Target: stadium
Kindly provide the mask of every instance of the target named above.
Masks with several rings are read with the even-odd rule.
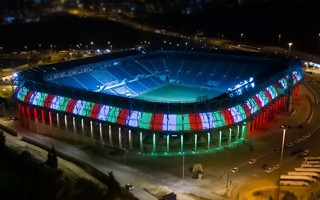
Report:
[[[233,51],[208,49],[170,50],[143,48],[138,48],[102,55],[29,68],[19,73],[15,80],[16,87],[15,96],[19,101],[19,108],[21,125],[35,132],[52,135],[58,131],[60,135],[78,140],[85,139],[101,145],[122,149],[141,155],[175,155],[185,153],[195,154],[215,151],[228,147],[233,147],[243,143],[254,129],[262,123],[272,117],[277,110],[282,109],[290,110],[292,97],[298,93],[299,87],[304,75],[304,65],[299,59],[291,56],[272,53]]]

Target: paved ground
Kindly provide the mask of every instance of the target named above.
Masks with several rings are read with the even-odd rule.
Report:
[[[266,141],[273,137],[281,138],[281,131],[279,127],[283,124],[290,124],[295,130],[301,124],[305,122],[309,116],[312,106],[308,98],[309,92],[302,87],[299,97],[294,99],[293,109],[296,109],[296,114],[292,115],[280,111],[275,119],[264,124],[252,133],[249,142],[255,145],[255,151],[251,153],[247,145],[240,145],[239,147],[225,151],[206,155],[190,156],[185,156],[185,175],[183,180],[182,171],[182,157],[169,157],[165,158],[153,157],[138,157],[129,155],[126,157],[119,157],[109,160],[100,148],[94,148],[89,144],[67,144],[61,141],[39,135],[35,135],[19,126],[19,121],[9,121],[5,118],[1,118],[0,123],[11,127],[17,130],[20,134],[24,134],[49,146],[53,143],[57,150],[68,154],[72,156],[80,158],[105,173],[107,173],[112,170],[119,181],[123,185],[128,182],[134,183],[138,187],[133,191],[136,196],[142,200],[157,199],[162,195],[173,191],[178,194],[178,199],[212,199],[216,200],[223,199],[263,199],[262,196],[267,196],[274,191],[275,182],[267,179],[262,181],[258,178],[243,179],[235,180],[229,187],[230,191],[229,198],[225,197],[227,176],[227,170],[233,167],[234,163],[241,163],[246,162],[250,158],[261,154],[259,146],[264,145]],[[202,163],[205,167],[205,174],[204,179],[195,180],[191,178],[191,174],[188,168],[194,163]],[[260,190],[264,189],[265,195],[252,195],[259,185],[261,185]],[[14,115],[15,109],[14,105],[11,109],[6,110],[6,116]],[[316,188],[310,188],[309,193],[316,192]],[[280,144],[277,144],[269,148],[272,149]],[[15,140],[18,144],[22,141]],[[300,189],[295,189],[298,193]],[[35,153],[39,150],[33,150]],[[305,193],[305,190],[299,193]],[[289,135],[287,139],[291,139]],[[31,145],[27,145],[32,149]]]

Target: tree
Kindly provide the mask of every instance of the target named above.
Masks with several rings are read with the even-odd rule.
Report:
[[[286,191],[282,199],[283,200],[298,200],[298,199],[294,193],[287,191]]]
[[[48,151],[48,155],[46,163],[47,166],[53,169],[57,169],[58,167],[58,163],[57,156],[53,143],[52,146],[51,150]]]

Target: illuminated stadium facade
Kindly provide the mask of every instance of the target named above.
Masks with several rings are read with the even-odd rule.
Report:
[[[272,117],[273,112],[281,108],[290,109],[291,99],[297,93],[304,74],[302,62],[298,59],[287,55],[231,51],[160,51],[141,49],[103,55],[59,63],[35,67],[25,70],[18,75],[15,97],[22,102],[19,105],[22,126],[40,133],[48,133],[60,131],[61,135],[79,138],[91,139],[103,145],[108,145],[140,154],[167,155],[175,155],[183,152],[190,153],[201,153],[215,151],[227,146],[233,146],[245,140],[250,132],[262,122]]]

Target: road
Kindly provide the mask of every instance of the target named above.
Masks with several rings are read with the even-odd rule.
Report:
[[[278,175],[277,170],[269,174],[260,169],[263,164],[273,166],[280,163],[280,151],[277,153],[272,153],[273,149],[280,147],[281,143],[282,130],[278,127],[283,123],[291,122],[292,128],[287,131],[286,143],[292,141],[311,131],[315,132],[312,136],[289,148],[284,151],[284,160],[282,169],[283,173],[300,165],[301,161],[290,155],[291,151],[301,148],[310,150],[310,155],[320,155],[320,151],[317,147],[317,140],[320,139],[320,131],[318,126],[318,122],[320,118],[320,113],[314,111],[314,116],[309,125],[303,128],[298,128],[299,123],[307,118],[308,114],[303,112],[309,109],[319,110],[318,106],[309,107],[305,98],[308,93],[304,87],[301,88],[301,96],[293,102],[297,105],[299,117],[296,116],[297,119],[280,112],[278,118],[269,124],[270,130],[257,130],[249,141],[254,147],[252,152],[247,144],[240,146],[236,148],[212,154],[200,155],[196,156],[192,155],[185,157],[185,177],[183,181],[182,176],[182,157],[140,157],[131,155],[127,155],[126,160],[126,165],[124,165],[124,157],[113,159],[106,158],[104,152],[95,151],[97,150],[89,145],[70,145],[54,139],[32,133],[19,127],[19,121],[9,121],[2,117],[1,123],[13,127],[21,134],[45,144],[49,147],[53,144],[57,150],[82,160],[93,166],[106,174],[110,171],[113,171],[116,178],[123,185],[129,182],[135,186],[135,190],[131,192],[140,199],[156,199],[163,194],[173,191],[178,194],[179,199],[196,199],[200,198],[209,199],[225,199],[225,194],[227,186],[227,179],[229,180],[228,187],[231,191],[229,195],[235,195],[238,191],[242,191],[244,184],[253,180],[262,179],[270,183],[270,185],[275,185]],[[200,163],[205,167],[204,179],[195,180],[191,178],[191,173],[188,168],[195,163]],[[227,176],[229,170],[236,166],[240,168],[240,171],[234,174],[231,173]],[[257,162],[251,165],[247,163],[252,158],[257,159]],[[317,87],[317,85],[312,85],[312,87]]]

